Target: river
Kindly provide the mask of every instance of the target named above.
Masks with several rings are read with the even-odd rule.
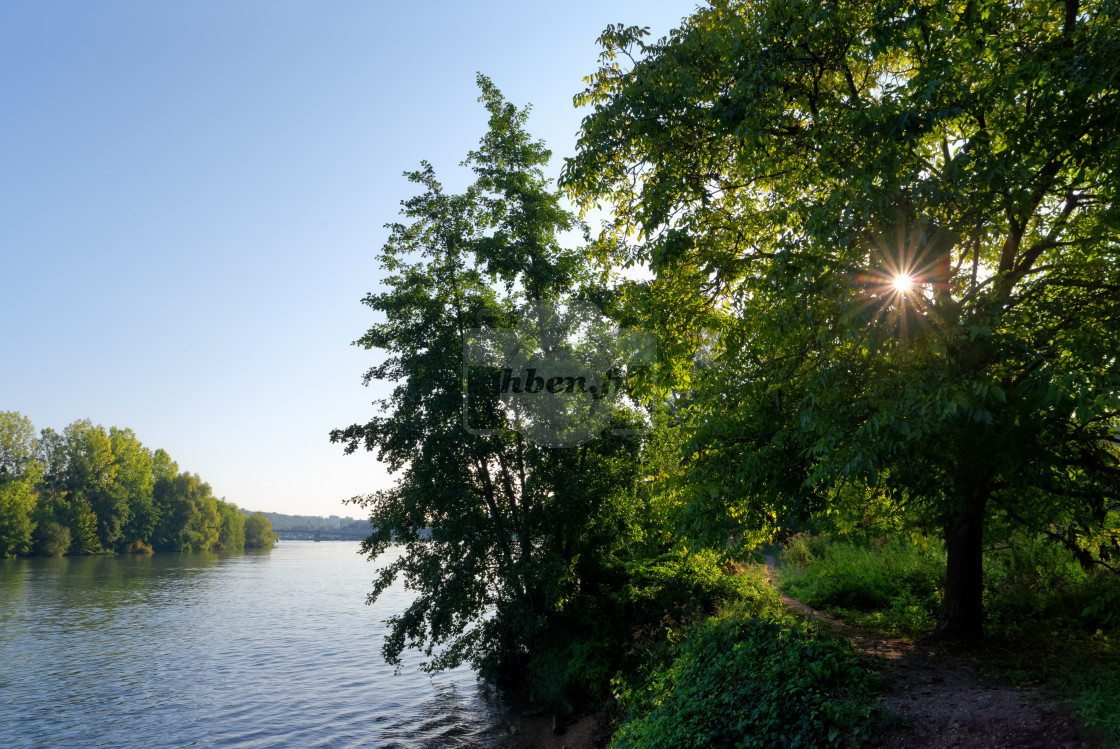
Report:
[[[239,554],[169,554],[0,560],[0,746],[5,747],[337,747],[498,747],[510,743],[515,721],[509,708],[466,669],[430,676],[416,671],[419,655],[410,654],[400,675],[380,659],[383,619],[405,607],[410,595],[399,582],[373,606],[364,605],[376,567],[358,554],[358,543],[284,541],[271,551]]]

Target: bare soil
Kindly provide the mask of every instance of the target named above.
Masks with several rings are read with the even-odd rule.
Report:
[[[913,641],[879,636],[844,623],[783,594],[783,602],[809,619],[825,624],[837,636],[850,640],[857,650],[879,658],[883,664],[881,673],[889,686],[883,700],[886,709],[909,720],[910,725],[897,729],[887,736],[882,746],[887,749],[1078,749],[1101,746],[1060,710],[1060,705],[1032,688],[1002,685],[982,676],[979,668],[990,653],[981,646],[971,647],[939,642]],[[767,557],[767,566],[773,569],[773,557]]]

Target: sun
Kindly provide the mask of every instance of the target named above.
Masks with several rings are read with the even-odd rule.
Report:
[[[891,284],[896,291],[904,293],[910,291],[915,283],[909,275],[901,274],[894,276]]]

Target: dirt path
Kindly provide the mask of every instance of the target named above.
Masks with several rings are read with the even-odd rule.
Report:
[[[945,643],[914,642],[878,636],[848,625],[783,594],[783,602],[809,619],[825,623],[834,634],[849,639],[857,650],[879,657],[885,664],[881,672],[890,685],[884,699],[885,708],[913,720],[912,726],[891,733],[883,745],[884,749],[1052,749],[1076,749],[1099,746],[1084,735],[1071,720],[1059,711],[1056,704],[1032,689],[1003,686],[982,677],[978,671],[980,653]],[[774,571],[774,557],[766,555],[767,567]]]

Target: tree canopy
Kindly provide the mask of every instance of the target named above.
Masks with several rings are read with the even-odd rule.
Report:
[[[33,554],[52,556],[106,552],[237,550],[247,545],[271,548],[274,537],[267,517],[247,523],[244,513],[234,505],[214,497],[211,488],[195,474],[182,473],[166,451],[146,449],[131,429],[95,425],[89,420],[74,421],[60,433],[46,427],[37,437],[31,420],[17,412],[0,412],[0,558]]]
[[[490,115],[488,132],[465,162],[477,179],[464,193],[448,194],[429,165],[407,175],[421,193],[401,203],[406,223],[393,224],[380,257],[385,290],[362,300],[381,317],[356,344],[385,354],[364,379],[394,381],[395,387],[371,421],[331,432],[348,452],[365,446],[400,475],[394,488],[356,500],[369,510],[373,532],[362,548],[374,560],[394,543],[405,546],[401,554],[385,557],[370,600],[378,598],[399,576],[417,594],[405,611],[392,618],[383,653],[394,664],[407,646],[426,651],[429,670],[471,663],[489,676],[519,675],[538,698],[559,706],[590,683],[602,690],[619,641],[602,627],[613,617],[620,621],[623,596],[609,596],[628,581],[622,569],[640,545],[643,501],[636,490],[643,440],[635,434],[609,434],[573,447],[555,449],[518,433],[515,416],[493,388],[480,387],[502,375],[496,368],[468,367],[470,331],[485,323],[504,330],[542,322],[524,303],[560,309],[580,301],[609,306],[610,291],[596,284],[585,254],[560,245],[559,234],[579,225],[541,172],[550,152],[524,130],[528,111],[507,103],[490,80],[479,75],[480,100]],[[643,418],[620,403],[610,406],[609,426],[630,427]],[[521,342],[555,351],[567,344],[542,335]]]
[[[680,410],[691,432],[680,488],[689,533],[720,545],[732,534],[763,532],[850,501],[881,499],[945,534],[949,562],[939,632],[970,637],[981,633],[981,556],[985,534],[1044,533],[1072,549],[1085,564],[1115,564],[1119,538],[1117,445],[1120,327],[1117,190],[1120,164],[1119,5],[1115,2],[932,1],[910,4],[767,0],[717,1],[693,14],[667,38],[650,43],[641,28],[612,26],[602,34],[602,65],[575,102],[592,106],[561,182],[584,208],[605,201],[615,210],[607,231],[640,238],[615,254],[620,262],[648,262],[657,278],[631,291],[660,333],[666,380],[689,390]]]

